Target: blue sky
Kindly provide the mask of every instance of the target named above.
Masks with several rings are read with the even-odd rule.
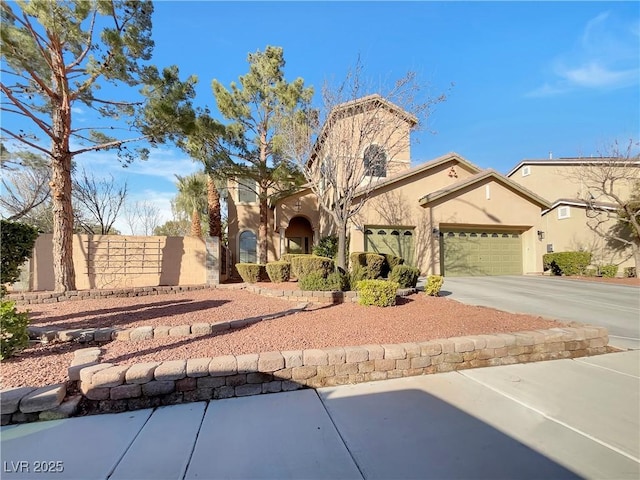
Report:
[[[454,84],[447,101],[436,106],[425,131],[413,136],[412,154],[414,166],[453,150],[474,163],[506,173],[523,158],[541,158],[597,154],[615,139],[638,139],[640,130],[640,4],[636,2],[292,2],[220,2],[160,1],[155,4],[153,36],[156,44],[152,61],[159,66],[178,64],[182,75],[196,74],[199,79],[197,103],[216,109],[210,83],[214,77],[227,86],[247,71],[246,55],[271,44],[284,47],[286,79],[301,77],[318,92],[325,81],[339,82],[360,55],[368,77],[374,83],[389,83],[412,70],[438,94]],[[183,154],[167,146],[153,152],[149,162],[137,162],[123,170],[109,153],[88,155],[78,163],[128,179],[132,200],[148,199],[160,206],[165,220],[169,217],[169,200],[175,193],[173,173],[186,174],[199,168]]]

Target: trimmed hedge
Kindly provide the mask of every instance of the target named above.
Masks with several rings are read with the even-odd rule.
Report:
[[[387,307],[396,305],[396,297],[399,286],[398,282],[393,282],[385,280],[362,280],[357,283],[356,288],[359,294],[359,304],[361,305]]]
[[[27,328],[29,321],[28,312],[16,312],[15,302],[2,300],[0,303],[0,361],[8,358],[24,348],[28,345],[29,338]]]
[[[591,261],[592,254],[589,252],[558,252],[543,255],[544,270],[551,270],[553,275],[563,275],[567,276],[584,274]]]
[[[255,283],[262,279],[266,277],[265,265],[260,264],[246,263],[237,263],[235,266],[239,274],[245,283]]]
[[[331,258],[312,255],[300,255],[292,258],[291,261],[291,268],[292,274],[300,280],[302,278],[311,273],[319,272],[325,277],[335,270],[334,262]]]
[[[314,272],[302,277],[299,281],[299,286],[301,290],[306,291],[347,291],[349,288],[349,280],[347,276],[338,272],[329,273],[326,277],[320,272]]]
[[[383,253],[381,254],[385,259],[385,264],[383,265],[383,269],[382,276],[387,277],[393,270],[396,266],[404,264],[404,258],[393,255],[391,254]]]
[[[618,269],[618,265],[604,265],[599,267],[600,273],[602,277],[607,278],[613,278],[617,275]]]
[[[287,262],[281,261],[276,262],[271,262],[266,265],[266,272],[272,282],[276,283],[289,281],[290,277],[291,268],[291,264]]]
[[[400,286],[400,288],[412,288],[416,287],[420,271],[418,268],[413,267],[406,265],[396,265],[392,270],[389,276],[389,280],[397,282]]]
[[[35,242],[39,234],[37,229],[29,225],[4,220],[0,220],[0,283],[2,287],[1,295],[5,292],[5,284],[12,284],[19,280],[20,276],[20,267],[25,261],[31,257]]]
[[[385,270],[385,264],[388,272],[388,266],[384,255],[368,252],[355,252],[350,255],[350,263],[352,271],[352,279],[356,281],[367,279],[378,279],[382,277]]]
[[[439,296],[440,291],[444,282],[444,277],[437,275],[429,275],[427,281],[425,288],[425,293],[430,296]]]

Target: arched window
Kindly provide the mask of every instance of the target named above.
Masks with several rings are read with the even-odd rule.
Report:
[[[239,263],[257,263],[257,241],[255,233],[248,231],[243,231],[239,237]]]
[[[387,163],[387,159],[386,154],[383,148],[377,145],[371,145],[364,151],[364,161],[365,173],[367,176],[380,177],[386,177]]]

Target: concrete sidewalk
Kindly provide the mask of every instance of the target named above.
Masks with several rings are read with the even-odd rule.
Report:
[[[573,360],[563,360],[488,368],[344,386],[186,404],[149,410],[2,427],[2,479],[110,479],[317,478],[559,478],[638,479],[640,470],[640,350]]]

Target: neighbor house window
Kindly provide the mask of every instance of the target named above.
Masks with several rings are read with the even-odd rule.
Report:
[[[239,263],[257,263],[257,239],[255,233],[248,231],[243,231],[239,237]]]
[[[522,169],[522,177],[530,175],[530,166],[524,166]]]
[[[364,151],[364,159],[365,175],[375,177],[386,177],[387,163],[387,158],[383,148],[377,145],[371,145]]]
[[[238,179],[238,201],[241,203],[255,203],[257,200],[257,196],[256,192],[257,188],[257,185],[255,181],[251,179]]]
[[[570,207],[566,206],[563,206],[558,208],[558,219],[562,219],[569,218],[570,216]]]

